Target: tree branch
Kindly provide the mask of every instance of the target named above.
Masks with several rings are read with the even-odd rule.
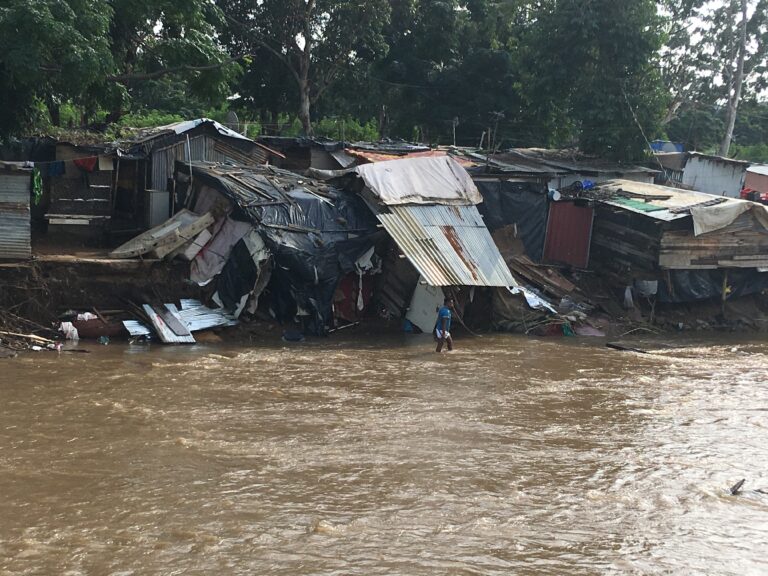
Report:
[[[299,84],[301,81],[300,76],[298,72],[292,64],[289,57],[285,54],[279,51],[274,48],[252,28],[226,14],[226,19],[232,23],[237,25],[251,34],[251,38],[260,46],[267,50],[281,61],[288,69]]]
[[[144,73],[135,73],[107,76],[107,80],[120,83],[129,83],[133,81],[142,81],[156,79],[173,73],[195,71],[203,71],[216,69],[227,65],[237,61],[247,56],[253,56],[249,54],[243,54],[238,56],[232,57],[220,62],[208,65],[200,66],[185,65],[161,69],[156,71]]]
[[[326,74],[322,78],[318,84],[318,88],[312,99],[313,104],[317,102],[331,85],[337,80],[336,75],[338,70],[341,69],[341,64],[346,56],[343,52],[340,52],[339,56],[332,62]]]

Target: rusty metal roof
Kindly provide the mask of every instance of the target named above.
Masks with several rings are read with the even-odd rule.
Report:
[[[475,206],[412,205],[390,206],[390,213],[377,215],[379,219],[405,255],[428,283],[433,286],[517,286],[516,282],[495,244],[478,211]]]

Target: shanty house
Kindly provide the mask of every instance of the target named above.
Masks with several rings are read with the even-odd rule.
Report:
[[[366,164],[355,168],[353,186],[364,199],[392,240],[393,245],[384,256],[384,270],[377,292],[383,307],[396,318],[405,317],[425,332],[431,330],[436,305],[441,303],[445,289],[496,287],[505,288],[518,285],[493,241],[477,208],[482,198],[470,175],[452,158],[444,156],[405,159]]]
[[[99,237],[106,232],[111,235],[130,234],[156,225],[166,220],[174,210],[173,175],[176,161],[205,161],[244,164],[267,164],[279,158],[280,154],[237,133],[210,119],[203,118],[139,131],[130,138],[110,144],[86,145],[61,142],[56,146],[56,160],[46,164],[44,174],[50,182],[50,202],[46,217],[49,223],[49,232],[78,230],[86,237]]]
[[[271,316],[285,324],[300,319],[303,329],[320,336],[334,326],[334,308],[338,286],[346,276],[352,274],[359,278],[359,284],[347,287],[354,293],[355,306],[362,312],[368,300],[362,275],[368,270],[378,232],[374,217],[356,195],[272,166],[240,166],[181,161],[176,164],[176,183],[184,198],[183,206],[198,215],[211,214],[214,222],[203,234],[191,263],[191,280],[202,286],[213,285],[216,291],[216,302],[238,316],[245,309],[255,314],[262,299]]]
[[[303,172],[311,168],[322,170],[336,170],[349,168],[355,161],[344,152],[345,143],[324,138],[289,137],[279,136],[261,136],[256,141],[272,150],[279,151],[281,157],[277,162],[278,167],[296,172]]]
[[[666,301],[688,301],[720,296],[727,284],[729,297],[758,292],[768,286],[768,219],[768,207],[751,202],[665,187],[628,181],[616,180],[598,185],[590,194],[595,206],[594,227],[591,236],[591,267],[608,271],[629,284],[636,280],[658,282],[659,296]]]
[[[747,168],[742,196],[768,205],[768,165],[758,165]]]
[[[551,173],[548,185],[550,189],[559,190],[566,188],[577,182],[590,181],[596,183],[614,179],[623,179],[652,184],[658,171],[639,165],[621,163],[587,155],[577,150],[556,150],[533,148],[516,148],[491,156],[491,160],[503,165],[514,166],[517,174],[524,174],[524,169],[528,167],[532,176]]]

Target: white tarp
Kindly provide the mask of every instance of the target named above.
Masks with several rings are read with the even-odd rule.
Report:
[[[223,125],[213,120],[206,118],[201,118],[193,120],[183,121],[159,127],[155,130],[158,132],[165,130],[169,130],[174,132],[177,134],[181,134],[193,129],[203,124],[210,123],[221,134],[225,136],[252,142],[250,139],[235,131],[230,129]]]
[[[369,190],[386,205],[419,204],[467,205],[476,205],[482,202],[482,198],[471,177],[462,166],[448,156],[392,160],[359,166],[355,170],[364,181]]]
[[[694,232],[695,236],[718,230],[730,225],[742,214],[752,209],[752,213],[765,228],[768,229],[768,207],[758,204],[746,201],[740,201],[733,200],[711,206],[706,206],[692,207],[690,210],[694,223]]]
[[[237,221],[227,217],[221,227],[210,242],[200,251],[192,262],[190,270],[190,279],[203,287],[222,271],[235,244],[253,229],[253,224]]]
[[[522,286],[516,286],[507,288],[512,295],[517,295],[522,293],[525,298],[528,305],[533,309],[547,311],[556,314],[556,310],[547,300],[528,289]]]

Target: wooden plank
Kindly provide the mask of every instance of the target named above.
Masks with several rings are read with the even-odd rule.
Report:
[[[171,310],[166,307],[166,310],[156,310],[168,327],[178,336],[182,337],[191,335],[191,333],[181,320],[175,316]]]
[[[144,312],[151,323],[163,343],[174,344],[195,344],[195,339],[191,334],[188,336],[180,336],[176,335],[154,308],[147,303],[142,306]]]
[[[109,257],[116,258],[131,258],[147,254],[153,254],[157,258],[163,258],[187,242],[191,240],[204,229],[211,225],[214,219],[210,212],[199,216],[187,210],[182,210],[169,220],[162,224],[134,238],[111,252]]]

